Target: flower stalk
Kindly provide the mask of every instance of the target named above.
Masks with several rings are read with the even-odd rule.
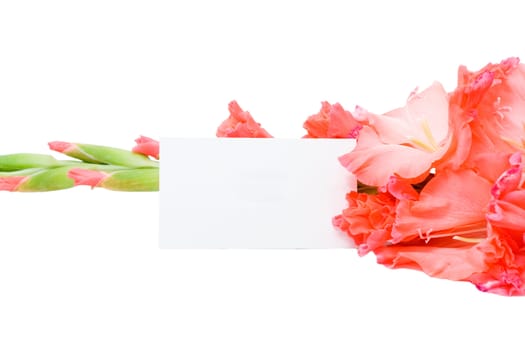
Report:
[[[88,184],[93,188],[98,187],[116,191],[158,191],[159,185],[159,163],[149,158],[147,154],[112,147],[55,141],[48,143],[51,149],[62,153],[76,159],[74,160],[59,160],[50,155],[26,153],[0,155],[0,191],[25,192],[41,192],[61,190]],[[145,150],[151,150],[153,145],[157,145],[156,154],[158,158],[158,141],[147,138],[149,144]],[[143,137],[135,141],[139,140],[144,141]],[[86,178],[91,180],[85,183]],[[94,179],[99,179],[94,183]]]
[[[59,152],[87,163],[107,164],[123,166],[132,168],[147,167],[158,167],[158,162],[151,160],[145,155],[117,148],[95,145],[54,141],[49,143],[50,149]]]

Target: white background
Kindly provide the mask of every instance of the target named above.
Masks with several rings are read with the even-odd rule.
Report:
[[[423,87],[435,79],[453,90],[459,63],[475,69],[510,56],[525,58],[523,16],[517,1],[428,3],[424,2],[376,1],[261,2],[203,1],[6,1],[0,2],[0,152],[48,152],[46,142],[54,140],[86,142],[129,148],[140,133],[152,137],[184,136],[213,137],[217,125],[228,115],[227,103],[234,98],[277,137],[302,137],[302,121],[319,109],[321,100],[341,103],[350,110],[356,103],[378,113],[402,105],[409,93],[417,84]],[[428,349],[520,346],[525,300],[482,294],[471,285],[431,279],[418,272],[389,270],[375,264],[372,256],[360,260],[352,250],[301,251],[163,251],[158,249],[158,193],[117,193],[81,188],[42,194],[0,193],[0,349],[371,349],[380,346],[396,349]]]

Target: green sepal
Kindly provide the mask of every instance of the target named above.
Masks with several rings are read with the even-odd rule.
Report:
[[[137,192],[144,191],[159,191],[159,168],[138,168],[136,169],[129,169],[112,172],[110,176],[104,180],[100,186],[108,190]]]
[[[74,187],[74,181],[67,176],[68,171],[73,167],[66,166],[62,167],[43,169],[30,175],[30,177],[17,188],[17,191],[22,192],[39,192],[60,190]]]
[[[40,168],[26,168],[28,169],[24,169],[12,171],[0,171],[0,177],[20,176],[26,176],[31,175],[40,171],[44,169]]]
[[[68,153],[69,156],[73,157],[86,162],[91,163],[106,164],[122,166],[133,168],[152,167],[158,167],[158,162],[151,160],[147,156],[122,149],[110,147],[87,144],[76,144],[77,148],[76,150]]]

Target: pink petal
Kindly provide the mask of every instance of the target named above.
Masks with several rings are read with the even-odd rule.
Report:
[[[155,140],[145,136],[141,136],[134,141],[138,144],[132,149],[133,152],[142,154],[148,156],[150,156],[156,159],[159,159],[159,142]]]
[[[48,142],[50,149],[61,153],[67,153],[71,151],[77,147],[75,144],[67,142],[58,141]]]
[[[348,203],[348,207],[342,211],[342,214],[335,217],[332,221],[333,225],[346,234],[351,238],[354,245],[358,247],[359,254],[363,255],[376,248],[384,245],[391,239],[390,230],[394,221],[395,211],[395,198],[388,193],[381,192],[376,195],[374,195],[352,191],[347,194],[346,198]]]
[[[488,209],[487,218],[493,225],[504,228],[520,231],[525,231],[525,190],[517,190],[506,195],[501,199],[495,199],[491,201]]]
[[[7,176],[3,177],[0,177],[0,191],[16,191],[20,185],[26,181],[29,177],[27,176]]]
[[[364,126],[361,130],[358,139],[357,145],[351,152],[340,157],[339,160],[342,165],[357,176],[358,180],[368,185],[380,187],[386,185],[392,175],[396,175],[400,177],[418,182],[421,176],[426,177],[432,165],[433,161],[440,157],[446,151],[444,150],[434,153],[428,153],[412,147],[398,144],[385,144],[381,142],[379,135],[368,126]]]
[[[489,236],[487,240],[479,244],[478,248],[485,254],[485,258],[488,268],[472,275],[467,279],[477,286],[479,290],[506,296],[521,295],[525,295],[525,255],[522,250],[523,242],[521,238],[517,240],[513,239],[509,232],[504,229],[498,228],[492,229],[489,225]]]
[[[304,137],[309,138],[356,138],[362,126],[355,120],[350,112],[345,110],[339,103],[331,104],[325,101],[322,104],[321,110],[318,113],[311,116],[306,120],[303,126],[307,131],[309,133]]]
[[[522,170],[521,161],[521,153],[513,153],[509,158],[509,162],[511,167],[504,172],[502,174],[496,181],[494,185],[491,190],[492,196],[496,198],[500,198],[506,194],[516,189],[519,185],[521,181]]]
[[[403,200],[398,203],[396,220],[392,233],[395,242],[406,241],[418,237],[425,239],[447,235],[460,235],[464,231],[480,230],[482,236],[486,234],[484,229],[485,223],[485,217],[484,212],[490,200],[490,182],[469,170],[454,171],[443,171],[437,174],[422,190],[418,201]]]
[[[68,177],[73,178],[75,186],[82,185],[87,185],[92,187],[92,188],[96,187],[104,181],[109,175],[101,171],[86,169],[79,168],[75,168],[68,172]]]
[[[254,120],[250,113],[242,110],[236,101],[232,101],[229,105],[230,116],[224,121],[221,124],[217,130],[216,136],[221,137],[240,137],[267,138],[272,137],[266,130],[261,127],[261,125]]]
[[[448,117],[448,96],[442,85],[436,82],[428,88],[409,99],[405,107],[399,108],[382,115],[369,114],[369,125],[374,128],[380,137],[381,141],[385,143],[393,143],[398,144],[411,143],[414,138],[424,143],[440,145],[447,137],[449,128]]]
[[[408,247],[401,246],[385,247],[374,250],[377,257],[377,262],[391,268],[408,268],[420,270],[433,277],[455,280],[463,280],[468,278],[474,273],[481,272],[487,269],[484,253],[472,245],[456,248],[438,247],[421,245]]]
[[[341,164],[357,176],[358,180],[368,185],[381,187],[386,185],[390,177],[394,175],[409,180],[417,181],[426,176],[433,164],[445,155],[452,142],[452,137],[449,126],[448,102],[447,95],[440,83],[435,83],[429,88],[414,96],[407,102],[407,106],[382,115],[377,115],[361,110],[358,119],[367,118],[366,125],[360,130],[355,149],[340,158]]]
[[[418,192],[412,187],[410,183],[405,180],[395,176],[391,176],[387,184],[387,191],[391,194],[396,198],[400,200],[418,200],[419,196]]]
[[[525,65],[518,64],[519,60],[515,58],[510,58],[498,64],[489,64],[478,72],[469,72],[464,66],[459,70],[458,87],[451,95],[451,104],[460,106],[466,114],[475,114],[475,119],[472,123],[474,139],[473,149],[475,149],[475,154],[485,151],[490,152],[508,152],[512,149],[517,150],[524,150],[522,141],[525,125]],[[492,75],[493,81],[488,85],[488,79]]]
[[[488,209],[487,218],[493,225],[504,228],[515,230],[525,230],[525,190],[520,187],[522,179],[522,154],[519,152],[511,155],[508,159],[510,166],[497,180],[491,190],[492,199]]]

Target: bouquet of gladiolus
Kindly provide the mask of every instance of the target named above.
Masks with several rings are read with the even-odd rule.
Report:
[[[479,290],[504,295],[525,295],[525,187],[522,174],[525,149],[525,66],[516,58],[509,58],[498,64],[489,64],[477,72],[470,72],[463,66],[459,67],[457,88],[448,94],[438,82],[421,92],[413,91],[404,107],[382,114],[375,114],[357,106],[352,114],[339,104],[322,103],[321,111],[305,120],[306,138],[356,138],[356,147],[338,159],[347,168],[354,185],[346,196],[348,207],[332,219],[334,226],[348,235],[361,255],[375,253],[378,263],[393,268],[407,268],[420,270],[433,277],[473,283]],[[48,155],[20,154],[0,156],[0,190],[21,191],[38,191],[62,189],[80,185],[126,191],[158,191],[158,162],[159,144],[152,139],[141,137],[132,151],[93,145],[51,142],[50,147],[78,160],[58,160]],[[234,101],[229,104],[230,116],[218,127],[217,137],[273,137]]]
[[[333,224],[350,237],[361,256],[371,252],[375,254],[379,263],[392,268],[408,268],[420,270],[433,277],[473,283],[479,290],[504,295],[525,295],[525,187],[523,177],[523,166],[525,146],[525,66],[516,58],[509,58],[498,64],[489,64],[477,72],[470,72],[463,66],[459,67],[457,88],[448,94],[438,82],[424,90],[412,92],[404,107],[382,114],[375,114],[357,106],[352,114],[339,105],[323,102],[320,112],[308,118],[304,125],[308,138],[356,138],[356,147],[338,159],[355,179],[354,187],[346,196],[349,206],[333,219]],[[272,137],[233,101],[230,105],[231,116],[218,128],[217,135],[225,137]]]
[[[151,138],[142,136],[135,140],[136,144],[132,151],[103,146],[84,144],[79,144],[57,141],[48,143],[51,149],[62,153],[77,160],[59,160],[49,155],[21,153],[0,156],[0,191],[34,192],[60,190],[80,185],[85,185],[119,191],[158,191],[159,185],[159,162],[152,159],[159,159],[159,143]]]

